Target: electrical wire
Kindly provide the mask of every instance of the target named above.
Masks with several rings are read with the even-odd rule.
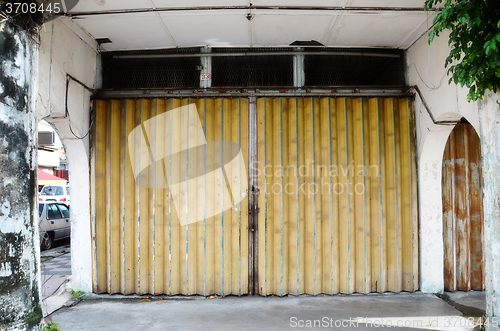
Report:
[[[415,69],[418,76],[422,82],[428,89],[432,90],[436,90],[440,88],[442,84],[443,80],[446,76],[446,73],[442,76],[439,82],[439,84],[440,85],[436,86],[431,82],[432,85],[434,85],[434,87],[429,86],[422,77],[415,63],[413,63],[407,68],[410,69],[413,65]]]
[[[66,86],[65,103],[65,114],[68,119],[68,124],[70,131],[73,135],[73,136],[79,140],[82,140],[86,138],[90,133],[92,129],[94,123],[94,119],[93,115],[91,118],[91,122],[89,128],[87,132],[84,136],[81,137],[75,134],[73,130],[72,123],[68,106],[69,82],[72,80],[78,83],[88,90],[92,92],[95,90],[90,88],[89,88],[78,80],[72,77],[71,75],[67,74]]]
[[[73,135],[73,136],[79,140],[82,140],[86,138],[90,133],[94,122],[92,117],[91,125],[90,123],[89,129],[86,134],[82,137],[80,137],[74,133],[71,125],[72,125],[71,121],[68,115],[69,127],[70,131]]]

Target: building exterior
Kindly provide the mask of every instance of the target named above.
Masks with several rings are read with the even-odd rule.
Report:
[[[228,5],[223,1],[201,6],[194,2],[172,3],[125,1],[98,4],[81,0],[66,16],[46,23],[40,33],[36,115],[54,125],[65,145],[71,176],[71,190],[82,197],[72,201],[72,264],[74,289],[93,293],[217,295],[287,295],[418,291],[437,293],[447,290],[487,290],[489,316],[500,315],[497,244],[499,236],[492,196],[495,178],[489,171],[496,168],[494,123],[497,95],[490,94],[480,103],[466,103],[466,90],[447,82],[444,60],[449,52],[446,35],[428,46],[426,33],[436,12],[423,12],[423,0],[407,1],[403,7],[393,1],[312,1],[305,6],[299,2],[261,1]]]
[[[46,121],[42,120],[38,126],[38,168],[52,175],[58,176],[62,175],[67,180],[69,179],[67,171],[60,171],[63,170],[67,170],[67,162],[63,146],[56,132]]]

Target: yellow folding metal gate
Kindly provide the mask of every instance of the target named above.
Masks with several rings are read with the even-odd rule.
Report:
[[[409,99],[283,98],[223,98],[179,99],[97,100],[92,145],[92,197],[94,276],[95,293],[154,294],[244,295],[252,292],[264,295],[413,291],[418,289],[418,251],[416,163],[413,119]],[[242,161],[212,178],[206,175],[206,164],[214,161],[206,155],[215,155],[216,145],[203,150],[203,156],[191,147],[193,140],[210,147],[210,142],[231,142],[241,148]],[[171,116],[175,109],[185,110],[187,115]],[[185,183],[172,177],[186,176]],[[256,180],[252,183],[252,167],[256,172]],[[179,206],[177,196],[185,203]],[[261,193],[253,200],[252,193]]]
[[[480,139],[471,124],[460,123],[456,126],[450,135],[443,156],[443,236],[445,252],[444,257],[444,271],[445,291],[457,291],[484,290],[484,274],[483,241],[484,223],[483,212],[481,155]]]
[[[259,184],[261,191],[259,202],[259,279],[260,293],[264,295],[339,293],[354,293],[414,291],[418,289],[418,248],[416,159],[412,118],[408,99],[280,98],[258,100],[258,122]]]
[[[188,181],[179,195],[190,198],[183,209],[176,208],[172,187],[155,181],[155,185],[143,185],[144,177],[134,175],[131,154],[144,153],[144,148],[140,152],[129,138],[134,129],[138,127],[148,131],[144,136],[148,148],[154,155],[155,161],[162,161],[158,156],[161,150],[171,151],[188,149],[189,140],[197,140],[201,137],[193,137],[193,116],[180,116],[166,124],[162,115],[177,109],[196,110],[206,141],[230,141],[242,146],[242,155],[246,159],[248,155],[248,99],[173,99],[96,101],[96,115],[92,159],[92,195],[94,274],[94,291],[98,293],[155,294],[244,295],[248,290],[247,198],[225,211],[223,206],[231,202],[230,197],[221,190],[221,177],[200,176],[196,181]],[[152,172],[167,181],[191,164],[203,166],[198,153],[186,153],[184,158],[165,158],[163,163],[174,162],[162,177],[162,166],[158,165],[159,172]],[[200,221],[188,223],[180,216],[187,214],[187,206],[191,214],[201,215]],[[246,186],[237,183],[231,187],[240,195],[246,193]],[[210,208],[224,211],[212,217],[203,217]],[[139,161],[148,160],[142,154]],[[144,126],[147,121],[149,132]]]

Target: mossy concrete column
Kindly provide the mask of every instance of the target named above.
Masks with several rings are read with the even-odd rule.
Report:
[[[38,330],[42,316],[39,293],[39,280],[37,260],[38,231],[35,213],[37,209],[36,192],[36,112],[35,108],[37,48],[36,44],[27,33],[5,20],[0,26],[0,330]]]

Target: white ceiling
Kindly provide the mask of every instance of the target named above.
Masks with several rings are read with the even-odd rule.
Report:
[[[304,41],[315,40],[329,47],[388,47],[405,49],[426,32],[431,25],[436,13],[421,11],[425,0],[240,0],[218,0],[209,2],[205,0],[81,0],[69,13],[73,22],[81,29],[94,38],[109,38],[113,43],[101,45],[106,51],[123,50],[152,49],[197,46],[230,47],[281,47],[290,45],[294,41]],[[246,18],[249,14],[253,17],[250,21]]]

